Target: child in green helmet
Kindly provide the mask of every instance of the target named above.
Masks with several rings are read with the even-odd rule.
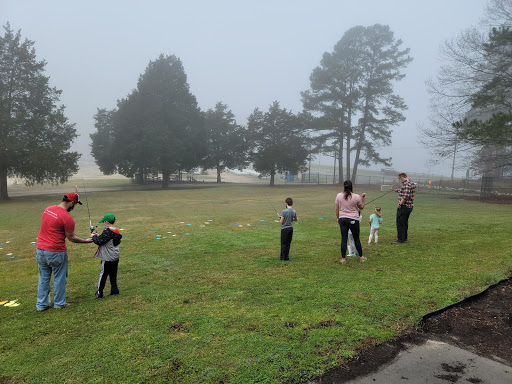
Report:
[[[99,246],[94,256],[95,257],[101,260],[101,268],[98,286],[95,296],[98,298],[103,298],[103,291],[107,279],[110,275],[111,295],[115,295],[119,294],[119,290],[117,286],[117,272],[120,255],[119,246],[122,236],[114,225],[116,219],[114,215],[108,212],[99,222],[104,224],[104,229],[100,236],[98,233],[92,233],[92,241]]]

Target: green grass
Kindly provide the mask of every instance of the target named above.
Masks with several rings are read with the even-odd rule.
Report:
[[[20,300],[20,307],[0,307],[0,383],[298,383],[313,378],[355,356],[364,346],[386,341],[418,323],[423,314],[457,301],[512,273],[512,240],[506,234],[512,206],[483,204],[418,193],[410,222],[409,245],[390,246],[396,235],[394,223],[396,196],[389,194],[371,204],[363,212],[362,240],[366,263],[351,258],[345,266],[338,265],[340,236],[334,213],[334,199],[338,189],[331,186],[286,186],[199,185],[167,190],[87,193],[93,221],[97,222],[105,212],[115,213],[123,235],[118,277],[121,295],[94,299],[100,264],[92,256],[96,246],[87,244],[68,244],[70,262],[67,292],[70,307],[62,311],[53,309],[40,313],[35,310],[38,274],[33,243],[38,235],[41,212],[46,206],[57,203],[61,195],[18,197],[0,205],[0,269],[0,300]],[[280,210],[286,196],[293,196],[300,223],[295,226],[289,263],[279,262],[280,228],[277,217],[265,196]],[[374,203],[382,206],[384,222],[379,233],[381,245],[365,246],[370,227],[366,225]],[[85,205],[73,211],[78,236],[87,236],[89,222]],[[368,201],[383,194],[379,191],[367,190]]]

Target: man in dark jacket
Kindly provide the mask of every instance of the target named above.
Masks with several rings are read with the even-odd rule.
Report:
[[[95,294],[96,298],[103,298],[103,291],[108,276],[110,276],[111,290],[111,295],[119,294],[119,290],[117,286],[117,272],[120,255],[119,246],[122,236],[119,232],[119,229],[113,226],[116,219],[114,215],[108,212],[98,223],[104,223],[105,228],[101,234],[93,233],[92,238],[93,242],[99,246],[94,256],[95,257],[101,259],[101,270],[98,284],[98,288]]]

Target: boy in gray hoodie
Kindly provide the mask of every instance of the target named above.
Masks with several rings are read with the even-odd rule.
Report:
[[[110,276],[111,291],[111,295],[115,295],[119,294],[119,290],[117,286],[117,272],[120,255],[119,246],[122,236],[119,232],[119,229],[113,226],[116,219],[114,215],[108,212],[98,223],[104,223],[104,229],[100,236],[98,233],[92,233],[92,241],[99,246],[94,256],[95,257],[101,260],[101,270],[98,284],[98,288],[95,294],[96,298],[103,298],[103,291],[108,276]]]
[[[293,236],[293,221],[297,221],[297,215],[296,211],[292,208],[293,204],[293,199],[289,197],[285,199],[286,208],[282,212],[280,216],[281,230],[281,244],[280,261],[289,261],[289,256],[290,248]]]

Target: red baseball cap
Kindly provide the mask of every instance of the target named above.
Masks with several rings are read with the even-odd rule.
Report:
[[[71,192],[69,193],[68,193],[64,196],[67,201],[71,201],[79,204],[82,205],[82,203],[83,202],[79,201],[79,195],[76,193]]]

